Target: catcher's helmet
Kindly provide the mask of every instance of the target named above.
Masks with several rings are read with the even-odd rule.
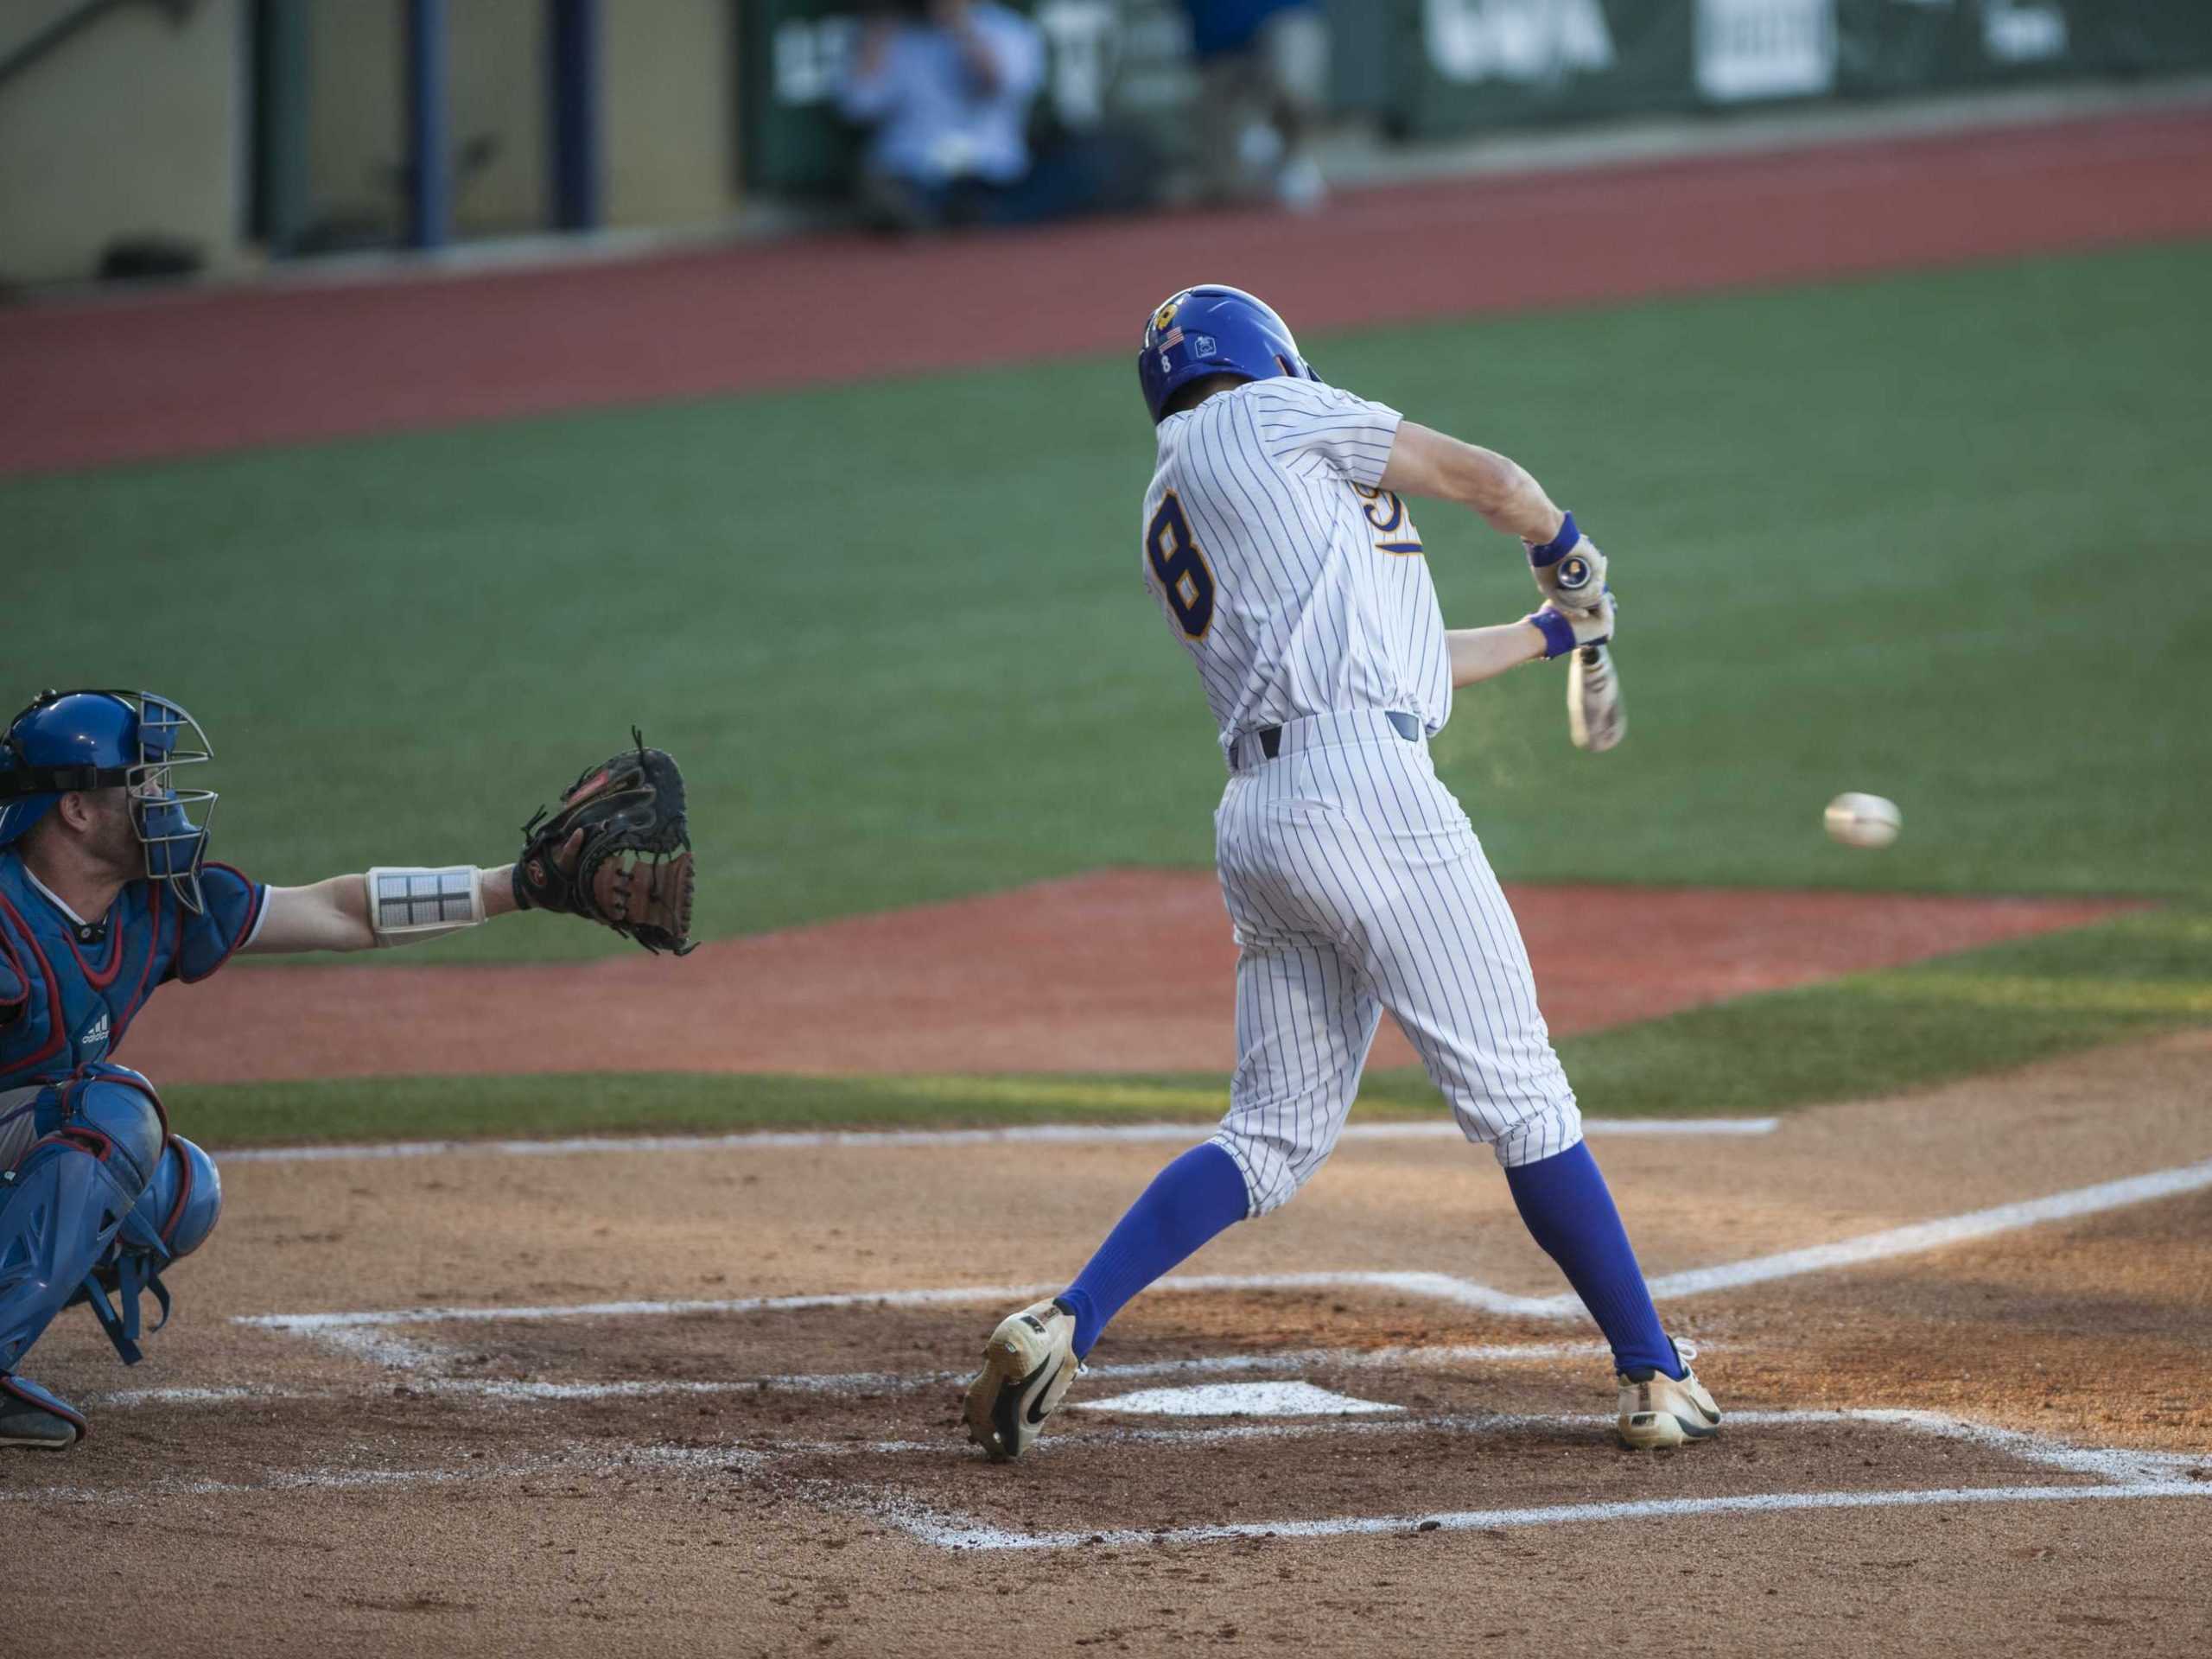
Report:
[[[1250,293],[1222,284],[1205,284],[1181,290],[1160,305],[1149,315],[1137,364],[1142,390],[1154,423],[1159,422],[1172,395],[1183,385],[1210,375],[1230,373],[1251,380],[1281,377],[1319,379],[1303,357],[1286,322],[1270,308]]]
[[[147,879],[169,881],[181,903],[196,914],[204,908],[198,882],[216,792],[206,790],[176,790],[169,784],[172,767],[209,761],[213,757],[203,729],[181,706],[154,693],[119,690],[41,691],[0,735],[0,848],[10,846],[37,823],[67,791],[128,788],[133,825],[144,849]],[[186,810],[192,805],[207,808],[195,823]]]

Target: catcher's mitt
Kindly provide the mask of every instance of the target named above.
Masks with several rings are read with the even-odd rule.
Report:
[[[518,906],[581,915],[607,926],[652,950],[687,954],[696,947],[688,937],[694,889],[693,863],[685,817],[683,781],[675,760],[664,751],[644,747],[640,731],[632,728],[633,748],[588,770],[563,795],[550,816],[543,807],[522,829],[526,842],[513,868],[512,887]]]

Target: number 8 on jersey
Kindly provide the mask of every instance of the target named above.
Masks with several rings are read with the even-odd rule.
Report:
[[[1215,604],[1215,582],[1212,571],[1195,538],[1178,493],[1169,488],[1148,524],[1146,543],[1149,568],[1179,626],[1191,639],[1204,639],[1211,626]]]

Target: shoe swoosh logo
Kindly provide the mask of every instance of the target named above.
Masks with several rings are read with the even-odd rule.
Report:
[[[1017,1389],[1025,1394],[1045,1376],[1053,1364],[1053,1358],[1049,1354],[1042,1363],[1016,1384]],[[1033,1401],[1025,1410],[1025,1416],[1029,1425],[1033,1427],[1042,1423],[1046,1414],[1041,1408],[1044,1391],[1040,1390],[1036,1400]]]

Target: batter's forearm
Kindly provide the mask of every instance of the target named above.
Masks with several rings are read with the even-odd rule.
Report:
[[[1457,689],[1493,678],[1517,666],[1543,658],[1547,644],[1539,628],[1523,621],[1487,627],[1446,631],[1446,639],[1453,688]]]
[[[1534,477],[1516,463],[1502,455],[1491,455],[1498,466],[1494,495],[1487,501],[1471,503],[1491,527],[1535,544],[1547,543],[1559,533],[1566,517]]]
[[[1387,490],[1456,502],[1472,509],[1494,528],[1533,543],[1546,543],[1559,533],[1566,517],[1529,472],[1507,456],[1409,422],[1401,423],[1380,486]]]

